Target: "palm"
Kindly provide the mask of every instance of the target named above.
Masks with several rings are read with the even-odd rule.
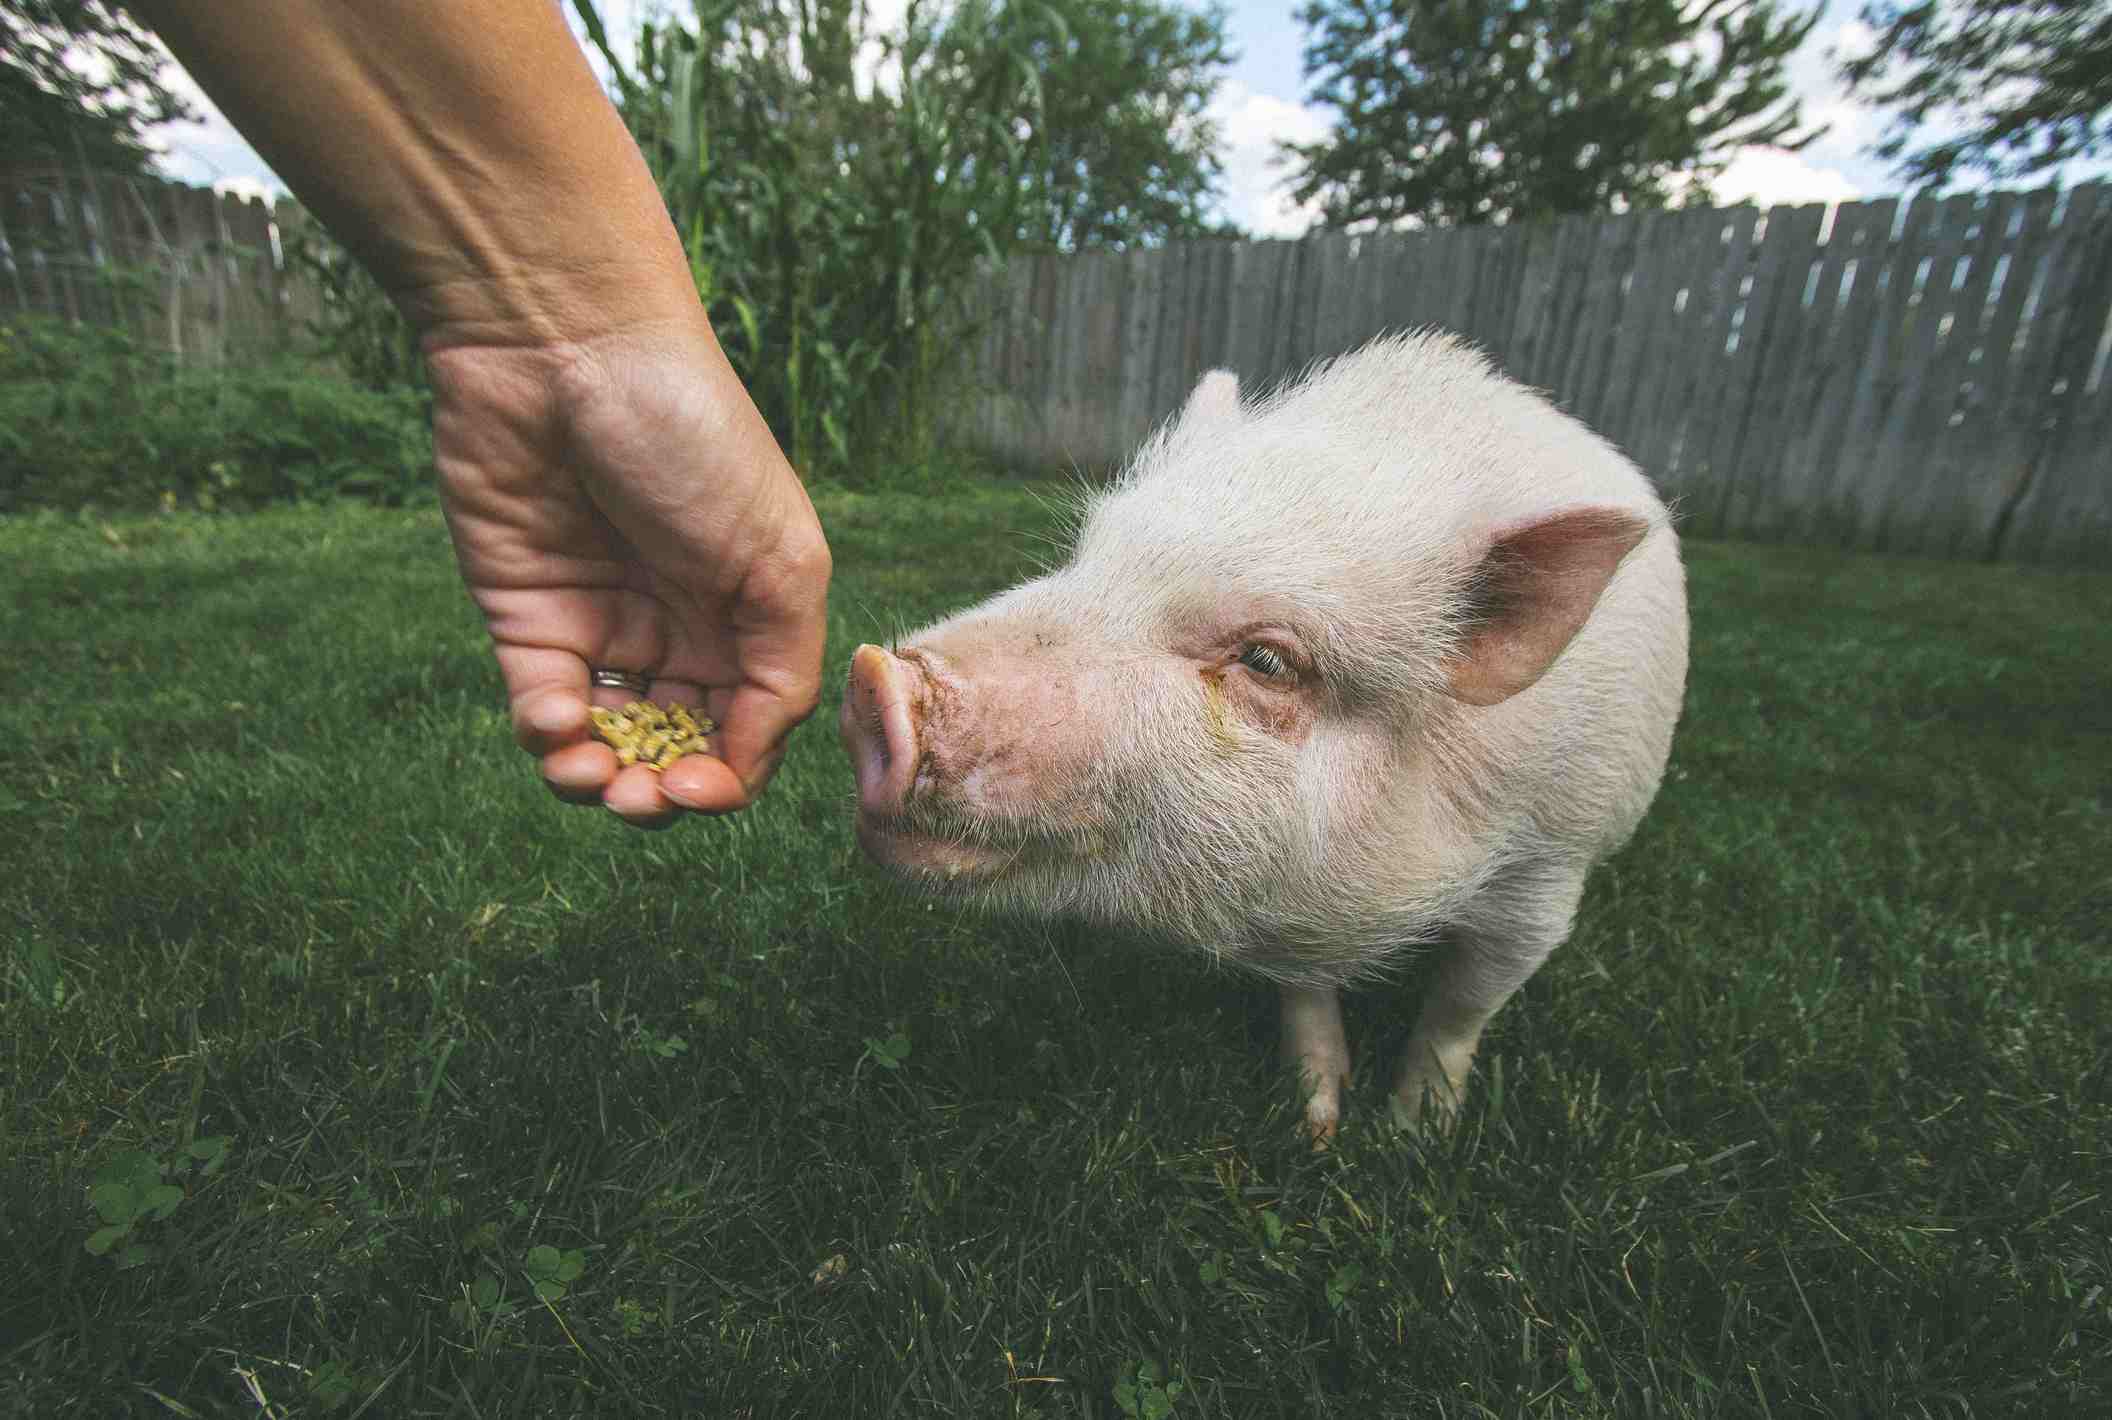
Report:
[[[738,807],[768,778],[789,728],[810,713],[817,690],[827,557],[810,504],[728,371],[716,388],[710,377],[724,366],[647,338],[636,348],[599,352],[588,398],[520,375],[517,355],[436,357],[435,448],[443,502],[467,586],[491,633],[523,746],[543,756],[545,776],[566,797],[598,800],[637,822],[664,820],[679,801],[711,809]],[[613,754],[586,739],[585,710],[593,667],[646,672],[653,697],[699,704],[721,724],[720,763],[685,764],[662,779],[641,768],[618,773]],[[630,698],[622,691],[595,690],[602,704]]]

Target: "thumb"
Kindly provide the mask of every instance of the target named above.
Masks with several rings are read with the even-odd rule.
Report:
[[[759,793],[774,773],[788,735],[817,709],[826,632],[826,600],[832,557],[802,488],[796,511],[786,518],[786,534],[775,555],[756,561],[743,580],[734,614],[736,663],[742,679],[726,705],[719,753],[751,795]]]

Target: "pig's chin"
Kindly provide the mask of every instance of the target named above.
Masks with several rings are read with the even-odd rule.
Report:
[[[897,875],[925,887],[969,890],[997,879],[1019,865],[1026,851],[1025,844],[1000,844],[982,841],[985,835],[967,831],[945,831],[897,818],[875,816],[862,812],[857,817],[857,838],[868,858]]]

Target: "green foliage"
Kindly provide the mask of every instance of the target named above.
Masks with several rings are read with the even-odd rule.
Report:
[[[346,496],[393,505],[423,496],[429,485],[430,452],[423,400],[414,392],[365,390],[291,362],[214,370],[184,365],[116,330],[29,316],[0,323],[0,513],[36,509],[249,508],[280,501]]]
[[[553,1302],[563,1298],[569,1285],[580,1277],[584,1269],[584,1255],[581,1249],[560,1250],[552,1245],[542,1244],[531,1248],[524,1259],[524,1270],[530,1280],[535,1296],[544,1301]]]
[[[155,124],[195,116],[187,103],[168,88],[162,77],[169,59],[158,43],[118,5],[101,0],[11,0],[0,8],[0,169],[58,166],[139,173],[149,166],[148,132]]]
[[[1819,132],[1800,129],[1800,103],[1789,94],[1785,68],[1822,12],[1786,16],[1772,0],[1309,0],[1298,13],[1310,34],[1304,62],[1314,101],[1337,111],[1330,136],[1310,145],[1285,145],[1304,166],[1294,193],[1300,201],[1320,200],[1327,224],[1459,224],[1524,221],[1564,214],[1663,206],[1686,179],[1686,201],[1706,200],[1708,183],[1740,146],[1765,143],[1794,150]]]
[[[870,1036],[864,1038],[865,1053],[861,1058],[861,1063],[866,1060],[885,1070],[899,1070],[911,1053],[911,1042],[907,1034],[897,1031],[884,1040]]]
[[[165,1173],[180,1178],[195,1169],[200,1179],[216,1175],[227,1161],[229,1136],[213,1136],[192,1140],[166,1164],[156,1155],[135,1149],[121,1153],[98,1171],[88,1197],[103,1225],[88,1236],[84,1249],[94,1256],[112,1255],[120,1270],[136,1267],[161,1257],[161,1248],[134,1238],[149,1224],[169,1218],[186,1199],[182,1184],[165,1180]]]
[[[1066,250],[1119,249],[1182,237],[1232,234],[1204,214],[1222,172],[1216,127],[1206,114],[1228,59],[1224,10],[1214,3],[1198,10],[1151,0],[1056,0],[1048,8],[1061,22],[1023,32],[1024,61],[1043,76],[1037,129],[1022,146],[1020,178],[1026,185],[1016,236],[1024,246]]]
[[[1112,1388],[1113,1398],[1122,1414],[1135,1420],[1163,1420],[1174,1412],[1174,1404],[1185,1387],[1179,1379],[1168,1380],[1165,1364],[1154,1358],[1127,1363],[1118,1373]]]
[[[632,1039],[635,1048],[658,1059],[674,1059],[688,1052],[689,1046],[685,1038],[676,1034],[661,1034],[641,1024],[635,1027]]]
[[[131,1151],[121,1154],[98,1172],[89,1199],[104,1225],[89,1236],[84,1246],[91,1255],[102,1256],[127,1243],[116,1255],[119,1267],[136,1266],[157,1256],[157,1252],[144,1243],[128,1243],[135,1230],[147,1222],[167,1218],[184,1200],[182,1187],[164,1182],[162,1161],[144,1152]]]
[[[17,944],[9,953],[6,982],[12,995],[44,1009],[57,1010],[65,1008],[70,1001],[77,1003],[77,995],[70,990],[62,965],[48,943],[37,941],[27,944]],[[23,802],[0,791],[0,814],[24,807]]]
[[[457,1324],[473,1335],[487,1333],[499,1323],[513,1317],[518,1310],[518,1304],[506,1297],[503,1285],[498,1277],[487,1273],[478,1276],[472,1281],[461,1284],[458,1297],[450,1304],[450,1315]]]
[[[1964,172],[1995,182],[2026,177],[2071,159],[2092,157],[2112,146],[2112,7],[2064,0],[1968,0],[1952,4],[1865,3],[1860,18],[1871,34],[1868,48],[1842,57],[1841,74],[1860,98],[1894,110],[1892,123],[1873,149],[1912,183],[1942,187]],[[1926,128],[1947,136],[1919,142]]]
[[[1216,169],[1203,110],[1222,62],[1222,19],[1190,16],[1161,0],[959,0],[911,5],[895,28],[877,29],[856,0],[710,0],[687,23],[643,24],[628,55],[611,42],[592,0],[574,0],[587,32],[613,72],[619,105],[657,178],[723,347],[794,463],[801,471],[867,483],[929,467],[944,405],[964,378],[965,319],[983,267],[1027,242],[1117,245],[1195,230]]]

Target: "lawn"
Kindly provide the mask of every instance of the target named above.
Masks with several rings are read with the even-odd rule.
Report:
[[[896,894],[857,860],[831,695],[758,810],[651,835],[549,800],[508,740],[494,674],[433,512],[326,508],[223,519],[1,521],[0,674],[0,1414],[193,1416],[2096,1416],[2112,1410],[2112,577],[1705,543],[1689,546],[1696,633],[1690,698],[1663,796],[1634,843],[1593,879],[1573,940],[1498,1020],[1458,1130],[1409,1140],[1383,1130],[1383,1071],[1411,1016],[1414,976],[1349,1004],[1361,1078],[1336,1149],[1303,1148],[1294,1089],[1273,1064],[1273,992],[1195,961],[1076,931],[969,920]],[[928,498],[821,494],[836,557],[831,679],[856,644],[1008,583],[1042,554],[1055,517],[1028,489],[964,484]]]

